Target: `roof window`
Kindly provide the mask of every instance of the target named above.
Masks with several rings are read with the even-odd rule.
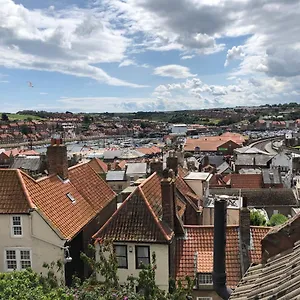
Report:
[[[69,201],[70,199],[73,204],[77,202],[76,201],[75,198],[70,194],[72,193],[67,193],[66,195],[69,199]]]

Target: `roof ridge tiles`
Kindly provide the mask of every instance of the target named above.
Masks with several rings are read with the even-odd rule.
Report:
[[[25,196],[25,198],[26,198],[31,209],[36,209],[36,206],[32,200],[27,189],[24,181],[22,175],[25,175],[29,177],[31,177],[27,175],[27,174],[22,171],[17,169],[16,171],[17,173],[18,178],[21,184],[21,187]]]

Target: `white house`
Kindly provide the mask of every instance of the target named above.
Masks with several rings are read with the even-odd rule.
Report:
[[[171,127],[171,133],[174,134],[185,135],[187,132],[187,125],[185,124],[172,124]]]

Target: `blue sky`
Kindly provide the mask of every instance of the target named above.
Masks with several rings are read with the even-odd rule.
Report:
[[[259,1],[243,0],[93,0],[86,1],[54,0],[0,0],[0,111],[13,112],[25,109],[84,112],[197,109],[214,107],[243,106],[298,101],[300,93],[300,45],[297,39],[300,28],[300,0],[281,1],[277,0],[263,0]],[[33,87],[29,86],[28,81],[32,82]]]

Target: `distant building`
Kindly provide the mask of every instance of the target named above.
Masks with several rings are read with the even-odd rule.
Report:
[[[172,124],[171,127],[171,133],[177,135],[177,134],[180,135],[186,135],[186,134],[188,130],[188,126],[185,124]]]

